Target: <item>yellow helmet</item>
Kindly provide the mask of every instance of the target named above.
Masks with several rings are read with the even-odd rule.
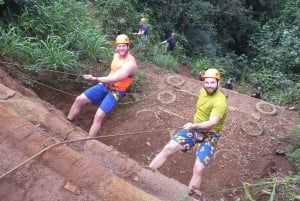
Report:
[[[130,40],[128,36],[124,34],[121,34],[117,36],[115,42],[115,44],[119,44],[123,43],[124,44],[128,44],[129,45],[130,44]]]
[[[146,18],[141,18],[141,23],[146,23]]]
[[[221,75],[219,71],[215,69],[207,69],[204,74],[203,77],[204,78],[217,78],[215,79],[219,80],[221,79]]]

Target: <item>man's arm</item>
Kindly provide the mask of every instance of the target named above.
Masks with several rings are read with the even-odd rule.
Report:
[[[199,123],[186,123],[183,127],[183,129],[189,130],[193,129],[206,130],[210,130],[212,129],[219,123],[220,119],[219,117],[215,116],[211,116],[209,120],[207,121],[206,121]]]
[[[139,32],[133,34],[136,35],[143,35],[144,33],[144,31],[143,30],[139,30]]]
[[[134,35],[143,35],[145,31],[143,27],[141,27],[138,32],[139,33],[134,33]]]
[[[130,76],[131,75],[135,74],[138,68],[136,62],[132,60],[133,61],[129,61],[122,65],[122,67],[111,76],[97,77],[95,77],[91,75],[84,75],[84,79],[88,80],[95,81],[103,83],[112,83],[120,81]]]

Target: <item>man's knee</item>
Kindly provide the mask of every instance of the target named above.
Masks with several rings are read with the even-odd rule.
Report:
[[[74,102],[76,103],[74,104],[81,105],[82,105],[88,102],[89,101],[87,97],[83,94],[82,94],[78,96],[77,96]]]
[[[201,175],[203,172],[205,168],[205,165],[200,162],[198,159],[194,166],[193,170],[194,174]]]
[[[184,149],[181,145],[176,142],[172,140],[167,144],[166,144],[163,150],[163,151],[169,155],[174,153],[176,152]]]
[[[98,109],[95,115],[95,119],[100,120],[102,120],[104,118],[106,114],[105,113],[102,109],[98,108]]]

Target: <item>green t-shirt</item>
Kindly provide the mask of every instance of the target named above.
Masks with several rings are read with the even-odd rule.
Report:
[[[203,87],[200,91],[198,100],[196,106],[196,110],[194,116],[194,123],[200,123],[209,120],[210,116],[216,116],[220,118],[220,121],[214,129],[210,130],[212,132],[218,133],[222,130],[225,120],[227,113],[228,106],[227,99],[223,93],[219,90],[215,93],[212,95],[207,94],[207,93]]]

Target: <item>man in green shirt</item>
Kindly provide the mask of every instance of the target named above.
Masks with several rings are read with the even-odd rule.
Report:
[[[149,165],[149,168],[153,170],[160,168],[170,155],[178,151],[186,152],[195,146],[196,148],[196,158],[193,170],[193,175],[189,184],[189,195],[199,197],[203,197],[203,195],[199,189],[201,182],[202,174],[205,168],[209,163],[217,146],[217,143],[220,137],[220,133],[223,127],[227,113],[228,105],[226,97],[218,88],[220,83],[221,76],[218,70],[214,69],[207,69],[203,75],[204,81],[204,86],[200,91],[194,116],[194,122],[186,123],[178,133],[172,137],[170,141],[163,149],[153,160]]]

